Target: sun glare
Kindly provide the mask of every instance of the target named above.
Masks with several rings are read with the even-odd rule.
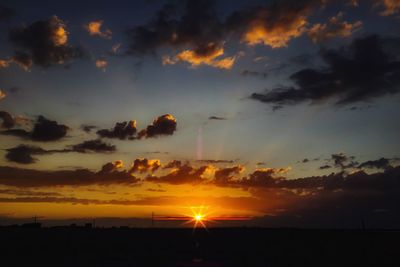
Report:
[[[196,228],[199,226],[206,228],[206,224],[205,223],[207,220],[207,216],[206,212],[208,209],[208,207],[204,206],[200,206],[198,207],[190,207],[192,213],[190,222],[194,222],[193,227]]]
[[[197,221],[201,221],[202,220],[202,216],[200,215],[195,215],[195,220]]]

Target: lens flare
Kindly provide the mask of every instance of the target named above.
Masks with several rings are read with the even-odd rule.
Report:
[[[200,226],[201,226],[204,228],[206,228],[206,224],[208,215],[207,210],[208,212],[208,207],[206,206],[200,206],[196,207],[190,207],[192,215],[191,213],[191,215],[192,219],[188,222],[193,223],[193,227],[194,229]]]

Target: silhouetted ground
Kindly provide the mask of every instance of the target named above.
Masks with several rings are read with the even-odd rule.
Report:
[[[91,266],[157,266],[161,267],[178,266],[302,266],[317,266],[321,267],[336,266],[400,266],[400,231],[322,230],[266,229],[256,228],[215,228],[206,230],[178,229],[87,229],[78,227],[33,229],[18,227],[1,227],[0,232],[0,241],[1,266],[66,266],[70,267]]]

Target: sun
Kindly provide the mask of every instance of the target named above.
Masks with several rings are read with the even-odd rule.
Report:
[[[197,207],[190,207],[191,211],[191,220],[188,222],[193,222],[193,227],[196,228],[199,226],[201,226],[204,228],[206,228],[207,215],[206,211],[208,210],[208,207],[204,206],[199,206]]]

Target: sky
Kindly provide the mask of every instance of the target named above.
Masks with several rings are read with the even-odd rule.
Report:
[[[94,4],[71,1],[4,1],[0,6],[0,224],[24,221],[36,216],[43,221],[56,221],[61,224],[73,219],[82,220],[90,218],[107,219],[109,225],[126,223],[126,219],[139,220],[150,218],[152,213],[162,216],[186,215],[201,206],[209,216],[225,217],[245,216],[249,225],[287,227],[359,227],[361,221],[371,227],[395,228],[400,226],[400,209],[396,204],[400,199],[400,125],[398,121],[400,113],[400,0],[313,0],[215,1],[209,0],[98,1]]]

